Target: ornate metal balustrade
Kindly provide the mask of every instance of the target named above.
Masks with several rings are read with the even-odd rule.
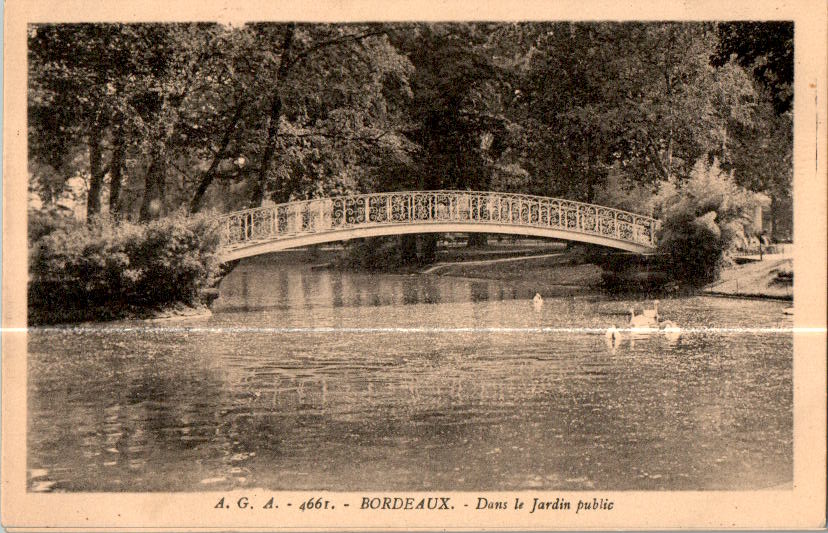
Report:
[[[469,225],[470,231],[488,231],[483,226],[491,226],[492,232],[503,232],[503,226],[559,230],[566,233],[602,237],[606,241],[630,244],[641,250],[655,249],[659,221],[650,217],[617,209],[562,199],[509,193],[440,190],[360,194],[349,196],[298,201],[228,213],[219,217],[223,235],[223,246],[227,249],[307,235],[361,228],[438,224],[443,225]],[[547,235],[542,230],[537,235]]]

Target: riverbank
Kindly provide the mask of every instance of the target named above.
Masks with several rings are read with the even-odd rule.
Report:
[[[512,284],[531,287],[542,296],[557,294],[561,288],[584,291],[597,290],[601,283],[601,268],[589,263],[578,264],[574,254],[562,252],[550,254],[543,254],[535,256],[523,256],[514,260],[499,259],[488,261],[478,260],[439,265],[425,269],[421,273],[434,275],[503,281]]]
[[[120,321],[143,320],[151,322],[163,322],[199,318],[209,318],[212,314],[210,308],[204,304],[193,305],[180,303],[166,306],[150,308],[135,306],[112,306],[83,309],[67,309],[60,311],[30,313],[28,322],[29,326],[73,326],[88,323],[98,323]]]
[[[577,247],[568,250],[562,243],[534,242],[493,243],[486,247],[468,248],[457,246],[445,246],[438,250],[438,262],[430,265],[414,265],[386,269],[381,273],[434,277],[459,278],[502,282],[526,294],[540,293],[543,297],[564,296],[603,291],[602,267],[585,262],[585,253]],[[698,294],[720,297],[755,298],[791,300],[792,287],[776,280],[778,272],[793,272],[789,256],[765,255],[763,260],[735,266],[724,271],[720,280],[701,290],[673,290],[670,294],[687,296]],[[278,254],[245,259],[249,263],[306,263],[313,270],[337,269],[347,271],[352,269],[345,267],[337,267],[337,261],[343,251],[340,247],[333,246],[285,251]],[[650,297],[659,297],[655,291]],[[638,291],[643,295],[647,291]]]
[[[570,251],[561,251],[556,253],[505,257],[489,260],[482,260],[475,257],[448,263],[443,263],[419,270],[420,274],[494,280],[534,287],[543,296],[556,293],[561,286],[573,291],[577,289],[584,291],[599,290],[602,284],[601,268],[593,264],[580,262],[578,254]],[[761,261],[755,260],[726,269],[722,272],[719,280],[703,288],[700,292],[705,295],[727,297],[759,298],[779,300],[793,300],[792,275],[793,270],[792,259],[787,255],[766,255]],[[461,254],[455,254],[459,260]]]
[[[27,305],[28,324],[33,325],[96,322],[129,319],[154,319],[203,314],[207,295],[223,275],[217,254],[222,238],[209,215],[188,216],[179,213],[143,224],[99,218],[87,223],[59,215],[34,216],[29,221]]]
[[[732,267],[723,271],[719,280],[705,287],[702,292],[707,295],[715,296],[761,298],[784,300],[793,300],[793,266],[792,257],[780,256],[766,256],[760,261],[754,261]]]

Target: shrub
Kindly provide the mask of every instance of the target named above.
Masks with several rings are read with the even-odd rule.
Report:
[[[729,175],[721,171],[716,162],[711,165],[697,164],[688,180],[677,184],[670,193],[662,197],[662,202],[658,209],[661,213],[662,226],[658,236],[658,247],[663,259],[663,265],[676,281],[696,286],[711,282],[717,278],[722,267],[729,262],[731,251],[751,233],[751,214],[757,199],[755,195],[737,185]]]
[[[35,228],[30,223],[30,235],[37,236],[29,245],[29,276],[28,297],[30,322],[55,322],[114,318],[135,310],[166,307],[177,303],[195,304],[201,290],[213,284],[219,276],[219,263],[215,253],[219,244],[219,234],[205,216],[187,217],[178,215],[141,225],[126,222],[114,223],[101,218],[90,223],[45,222],[49,214],[38,213],[32,218]]]
[[[33,243],[39,240],[44,236],[58,229],[68,230],[80,227],[82,223],[66,212],[58,208],[49,208],[41,210],[35,209],[30,209],[28,213],[28,242]]]

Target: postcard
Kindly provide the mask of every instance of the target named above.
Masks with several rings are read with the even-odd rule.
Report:
[[[826,525],[826,139],[828,42],[825,6],[818,1],[765,2],[397,2],[41,2],[14,0],[5,9],[2,310],[2,525],[8,530],[470,530],[816,528]]]

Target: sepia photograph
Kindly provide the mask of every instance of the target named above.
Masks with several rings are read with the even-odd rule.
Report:
[[[799,195],[809,193],[795,151],[797,24],[790,19],[572,20],[273,20],[248,17],[178,20],[29,21],[25,22],[25,128],[19,131],[26,152],[14,178],[26,184],[17,198],[25,275],[14,281],[22,295],[21,440],[24,496],[203,494],[202,516],[223,508],[326,510],[334,526],[342,508],[367,512],[465,509],[466,513],[524,512],[554,528],[550,512],[611,513],[619,493],[700,493],[708,502],[729,491],[793,494],[795,486],[795,339],[802,324],[813,342],[826,334],[794,293],[794,273],[801,275]],[[814,224],[825,224],[824,198],[817,199]],[[825,255],[807,260],[824,274]],[[824,278],[814,292],[824,301]]]

